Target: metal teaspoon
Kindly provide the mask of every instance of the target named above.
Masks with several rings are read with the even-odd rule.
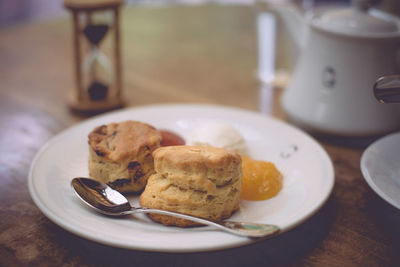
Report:
[[[280,229],[275,225],[242,222],[226,221],[216,222],[188,215],[164,210],[150,209],[143,207],[132,207],[126,198],[122,194],[108,186],[108,185],[89,178],[77,177],[72,180],[71,184],[79,198],[85,202],[89,206],[93,208],[100,213],[111,216],[118,216],[139,213],[153,213],[172,216],[197,222],[206,225],[214,226],[221,230],[237,235],[242,236],[255,238],[258,237],[270,237],[278,233]]]

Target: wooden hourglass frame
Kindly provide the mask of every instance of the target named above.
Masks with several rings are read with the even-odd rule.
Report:
[[[119,9],[122,4],[122,0],[64,0],[64,6],[72,12],[73,18],[73,26],[75,66],[75,77],[76,89],[70,97],[69,101],[69,105],[72,110],[79,113],[94,112],[100,112],[118,108],[123,106],[121,91],[122,90],[121,69],[120,37],[119,28]],[[112,50],[108,56],[112,56],[110,61],[104,52],[103,54],[101,45],[107,35],[112,35],[112,40],[108,43]],[[110,19],[101,22],[95,21],[95,18],[102,17]]]

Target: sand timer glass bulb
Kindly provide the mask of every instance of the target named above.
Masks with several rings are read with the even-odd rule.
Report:
[[[84,88],[86,89],[90,99],[95,101],[98,100],[103,100],[107,98],[110,84],[112,84],[112,70],[110,61],[100,48],[100,44],[104,39],[109,31],[110,25],[103,22],[97,23],[90,23],[83,29],[83,33],[89,43],[89,52],[84,60],[82,69],[84,74],[84,82],[83,80]]]
[[[64,6],[72,12],[73,31],[74,65],[75,87],[71,93],[69,99],[69,106],[72,111],[80,113],[95,113],[107,111],[112,109],[121,108],[124,104],[122,97],[122,69],[121,58],[119,21],[120,7],[123,3],[123,0],[64,0]]]

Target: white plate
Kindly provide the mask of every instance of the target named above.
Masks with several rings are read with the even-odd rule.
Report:
[[[374,142],[365,150],[361,158],[361,163],[360,163],[362,172],[365,179],[371,188],[381,197],[396,208],[400,209],[400,133],[388,135]]]
[[[234,220],[274,224],[278,225],[284,232],[298,225],[317,211],[330,195],[334,182],[334,173],[331,161],[324,149],[312,138],[298,129],[283,122],[260,114],[234,108],[206,105],[158,105],[129,109],[110,113],[87,120],[72,127],[59,134],[40,150],[32,164],[29,177],[29,189],[34,202],[49,219],[65,229],[80,236],[100,243],[123,248],[151,251],[176,252],[196,252],[241,246],[253,242],[251,239],[236,236],[206,227],[184,229],[175,227],[166,227],[152,222],[145,216],[134,216],[126,218],[113,218],[102,216],[88,208],[76,197],[70,185],[72,178],[78,176],[88,176],[88,152],[87,135],[96,126],[112,122],[127,120],[137,120],[149,123],[158,128],[172,130],[187,139],[193,129],[202,123],[214,121],[221,121],[229,123],[238,129],[246,139],[251,157],[273,162],[284,175],[283,188],[277,196],[269,200],[254,202],[241,200],[240,209],[229,220]],[[134,204],[138,201],[131,199]]]

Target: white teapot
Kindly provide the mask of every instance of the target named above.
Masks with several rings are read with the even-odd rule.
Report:
[[[307,20],[288,7],[278,7],[274,8],[282,18],[301,51],[295,67],[292,79],[282,96],[282,106],[292,121],[307,129],[324,133],[348,136],[370,136],[386,133],[400,129],[400,104],[385,105],[377,102],[373,94],[372,89],[376,79],[381,76],[400,73],[400,21],[397,17],[369,8],[369,0],[352,1],[352,7],[348,8],[332,10]]]

